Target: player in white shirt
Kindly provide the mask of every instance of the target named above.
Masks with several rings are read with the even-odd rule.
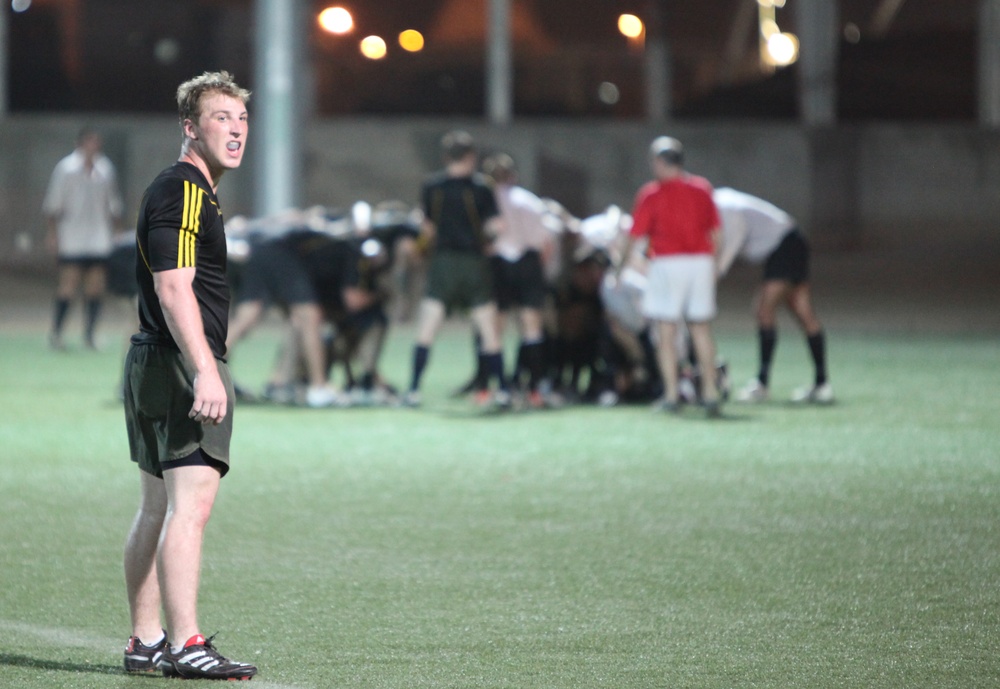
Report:
[[[503,222],[494,242],[491,261],[501,334],[505,313],[516,310],[520,334],[519,361],[528,374],[527,399],[531,406],[539,407],[545,404],[539,389],[544,373],[544,341],[542,312],[548,291],[545,269],[553,254],[554,235],[553,228],[547,220],[551,215],[547,206],[538,196],[517,184],[517,170],[513,159],[505,153],[496,153],[483,162],[483,172],[495,182],[494,192]]]
[[[59,161],[54,170],[43,203],[43,211],[49,227],[47,242],[58,261],[58,282],[50,342],[54,349],[63,349],[62,329],[71,301],[82,286],[85,303],[85,324],[84,341],[87,347],[94,348],[94,333],[106,287],[106,263],[112,249],[114,235],[121,227],[122,201],[119,191],[114,167],[109,159],[101,153],[102,141],[97,131],[85,127],[78,135],[75,150]]]
[[[773,204],[747,193],[724,187],[714,190],[713,196],[722,224],[722,248],[719,253],[718,274],[723,277],[737,258],[756,264],[763,264],[763,279],[755,297],[755,312],[758,329],[760,367],[756,378],[737,394],[736,401],[759,402],[769,399],[770,372],[777,340],[777,310],[782,305],[788,308],[805,334],[814,369],[814,383],[795,391],[792,396],[794,402],[831,403],[834,399],[833,390],[827,376],[825,333],[813,309],[809,277],[809,247],[794,218]]]

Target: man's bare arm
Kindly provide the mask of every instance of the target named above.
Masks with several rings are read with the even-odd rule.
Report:
[[[167,324],[187,363],[195,371],[194,386],[194,401],[188,416],[199,422],[219,424],[227,414],[228,397],[226,389],[219,375],[216,361],[205,336],[200,310],[192,287],[196,268],[181,268],[154,273],[154,284]]]

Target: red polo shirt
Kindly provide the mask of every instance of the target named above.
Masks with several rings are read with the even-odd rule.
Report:
[[[633,225],[629,234],[635,237],[649,236],[649,253],[651,257],[670,255],[699,254],[714,254],[714,249],[711,233],[720,226],[718,212],[711,195],[712,187],[707,180],[698,176],[685,174],[679,177],[665,181],[653,181],[644,185],[637,194],[633,212]]]

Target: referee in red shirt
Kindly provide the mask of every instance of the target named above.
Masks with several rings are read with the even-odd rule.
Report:
[[[715,249],[721,221],[712,198],[712,188],[708,180],[685,172],[683,147],[678,140],[663,136],[653,140],[650,149],[651,169],[655,179],[642,186],[637,193],[633,213],[633,223],[623,256],[623,264],[638,239],[648,238],[649,269],[647,286],[642,305],[644,315],[656,324],[658,362],[664,378],[665,394],[656,406],[666,411],[679,411],[677,338],[679,322],[687,324],[701,371],[702,395],[708,417],[720,417],[720,400],[717,388],[715,366],[716,350],[710,324],[716,314],[716,268]]]

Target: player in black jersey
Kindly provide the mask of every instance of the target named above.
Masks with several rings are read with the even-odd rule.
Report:
[[[216,190],[223,173],[241,164],[248,131],[246,103],[250,94],[223,71],[192,78],[178,87],[177,98],[183,141],[179,161],[162,172],[146,190],[138,215],[136,276],[138,281],[140,329],[133,339],[125,364],[125,412],[131,456],[141,470],[141,502],[126,542],[124,562],[132,631],[124,656],[126,672],[161,672],[170,677],[249,680],[257,671],[253,665],[233,662],[221,656],[199,630],[196,611],[203,534],[223,475],[228,471],[234,392],[225,357],[229,294],[226,278],[226,238]],[[162,630],[160,612],[162,605],[167,629]]]
[[[483,370],[498,381],[494,400],[501,406],[509,405],[509,394],[503,375],[502,351],[497,325],[497,313],[488,254],[501,222],[493,191],[483,176],[477,173],[477,152],[472,137],[464,131],[454,131],[444,135],[441,144],[445,167],[426,181],[422,190],[422,203],[425,216],[420,239],[424,246],[432,249],[428,269],[426,293],[420,305],[410,387],[403,401],[409,406],[420,405],[419,386],[429,359],[430,349],[449,308],[468,307],[481,342],[480,356]],[[489,401],[488,391],[481,390],[480,401]]]

